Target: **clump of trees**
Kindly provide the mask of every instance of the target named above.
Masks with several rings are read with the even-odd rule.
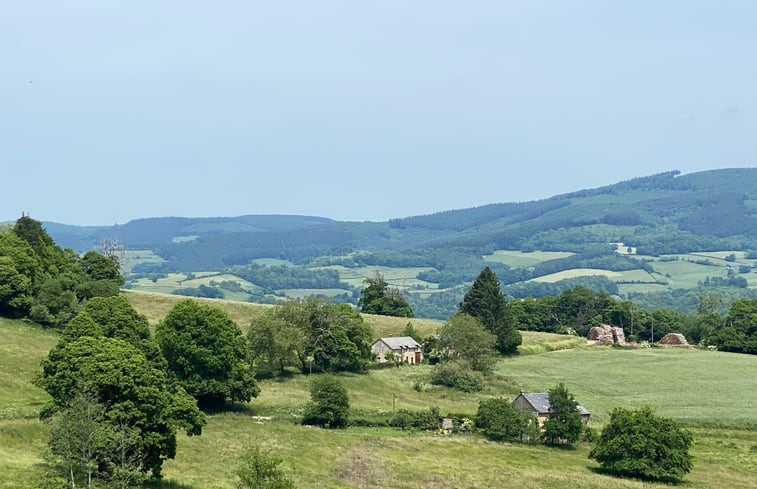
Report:
[[[283,370],[288,366],[298,366],[303,372],[320,371],[357,371],[365,368],[371,357],[372,332],[370,326],[365,323],[359,313],[351,309],[348,304],[330,304],[321,299],[309,298],[304,300],[289,300],[279,303],[252,321],[248,335],[254,360],[260,367]]]
[[[692,461],[689,450],[693,442],[693,437],[689,432],[680,428],[673,420],[657,416],[652,408],[644,407],[636,410],[617,408],[612,411],[609,422],[604,428],[596,445],[590,452],[589,457],[598,461],[604,470],[624,476],[655,480],[679,479],[692,469]]]
[[[396,288],[389,288],[388,284],[381,273],[377,271],[374,277],[365,279],[366,287],[362,290],[358,305],[363,313],[413,318],[413,312],[410,306],[400,290]]]
[[[251,361],[251,353],[246,339],[239,328],[221,308],[203,305],[191,300],[184,300],[174,306],[156,328],[156,338],[167,363],[168,369],[175,377],[180,385],[202,405],[220,405],[226,400],[247,402],[258,395],[260,390],[256,383]]]
[[[55,467],[70,473],[72,464],[76,465],[75,473],[87,472],[87,478],[111,480],[122,470],[120,477],[126,477],[130,473],[160,475],[163,460],[176,456],[176,430],[181,429],[191,435],[200,435],[206,419],[196,402],[183,388],[169,378],[165,361],[156,342],[152,338],[145,318],[138,315],[122,297],[102,297],[90,300],[85,307],[65,328],[58,343],[44,361],[39,384],[52,397],[40,413],[43,418],[62,417],[62,426],[77,425],[77,417],[84,411],[91,424],[88,430],[105,434],[95,436],[103,446],[92,450],[86,462],[71,462],[75,445],[60,442],[60,437],[52,436],[50,446],[59,463]]]
[[[76,314],[83,304],[92,297],[117,295],[120,287],[124,282],[119,270],[118,256],[105,256],[92,250],[80,257],[72,249],[60,249],[39,222],[27,216],[22,216],[8,232],[0,233],[0,315],[17,318],[27,317],[43,325],[62,327]]]
[[[302,424],[315,425],[327,428],[341,428],[348,425],[349,400],[347,390],[339,379],[331,375],[326,374],[315,377],[312,381],[310,389],[311,400],[305,407]]]

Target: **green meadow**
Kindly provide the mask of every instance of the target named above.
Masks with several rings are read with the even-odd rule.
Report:
[[[425,409],[435,405],[442,412],[473,416],[481,399],[502,396],[513,398],[521,388],[531,391],[546,391],[561,381],[592,414],[592,425],[599,429],[615,406],[653,405],[659,413],[684,423],[694,434],[694,469],[680,486],[690,488],[753,488],[757,482],[757,357],[692,349],[632,349],[589,346],[582,338],[526,332],[520,355],[500,360],[482,392],[469,394],[429,384],[430,365],[382,369],[339,375],[349,390],[353,418],[374,419],[389,416],[394,408]],[[496,487],[553,488],[661,488],[670,486],[608,476],[597,471],[597,464],[587,458],[590,445],[584,442],[568,448],[490,442],[475,434],[444,435],[382,428],[356,427],[335,431],[300,426],[297,422],[308,399],[309,376],[293,372],[286,376],[261,380],[261,395],[250,403],[233,405],[225,412],[211,414],[201,437],[179,436],[177,457],[164,465],[164,480],[153,487],[176,489],[235,488],[234,466],[243,446],[254,442],[275,450],[284,459],[283,468],[300,488],[492,488]],[[56,341],[56,334],[23,321],[0,320],[0,488],[34,487],[48,427],[37,419],[37,412],[48,396],[32,384],[43,358]],[[181,298],[129,291],[128,300],[154,324]],[[251,316],[265,311],[265,306],[217,300],[203,300],[224,308],[244,330]],[[376,336],[401,333],[408,319],[365,315]],[[435,331],[440,322],[411,319],[414,328],[425,335]],[[270,422],[253,416],[271,416]]]

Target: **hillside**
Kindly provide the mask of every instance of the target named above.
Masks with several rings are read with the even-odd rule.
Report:
[[[551,489],[569,485],[590,488],[661,488],[670,486],[611,477],[597,471],[595,462],[586,459],[590,445],[580,442],[575,449],[565,450],[539,445],[495,443],[473,435],[442,436],[432,433],[361,427],[332,431],[299,426],[297,420],[308,397],[308,376],[298,375],[261,381],[261,395],[245,406],[239,404],[229,411],[211,414],[201,437],[179,436],[177,458],[164,464],[165,479],[152,487],[189,489],[234,487],[234,466],[243,446],[251,439],[276,450],[284,460],[283,467],[301,489],[323,487],[430,488],[523,486]],[[757,478],[753,446],[757,445],[757,431],[744,429],[757,423],[755,404],[757,357],[696,350],[625,350],[584,347],[548,353],[524,355],[501,361],[484,391],[473,396],[427,383],[430,367],[426,365],[339,375],[349,391],[354,419],[385,416],[391,412],[394,395],[397,408],[422,409],[437,405],[441,411],[473,415],[479,399],[505,395],[512,398],[521,386],[544,391],[562,380],[592,412],[594,427],[600,426],[615,405],[634,407],[649,403],[660,407],[660,412],[686,423],[695,434],[694,469],[683,482],[690,488],[728,487],[749,489]],[[56,340],[56,335],[28,323],[1,319],[0,327],[0,488],[33,487],[48,428],[35,416],[47,396],[31,383],[43,357]],[[547,345],[562,339],[557,335],[529,333],[525,343]],[[403,328],[404,319],[386,318],[389,330]],[[250,415],[273,416],[270,422],[260,422]],[[233,304],[220,302],[231,313]],[[655,378],[650,378],[650,365],[654,365]]]
[[[173,292],[269,303],[288,296],[321,295],[355,303],[364,278],[380,270],[392,284],[406,292],[417,315],[442,319],[448,316],[461,297],[463,288],[485,264],[493,267],[511,297],[554,295],[580,284],[653,307],[663,306],[690,313],[696,293],[682,300],[680,291],[718,287],[723,297],[755,297],[757,229],[757,168],[715,170],[684,175],[673,171],[530,202],[496,204],[378,222],[339,222],[323,218],[296,216],[245,216],[229,218],[150,218],[110,227],[81,227],[44,223],[56,242],[82,250],[95,246],[101,238],[117,239],[129,249],[129,287],[160,292]]]

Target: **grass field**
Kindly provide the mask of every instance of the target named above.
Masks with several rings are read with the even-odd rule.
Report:
[[[421,280],[417,278],[418,274],[425,271],[434,270],[430,267],[378,267],[374,266],[356,267],[351,268],[340,265],[332,265],[323,267],[314,267],[317,269],[330,269],[335,270],[339,273],[341,281],[347,283],[352,286],[361,288],[365,286],[364,279],[374,277],[377,271],[381,273],[388,284],[393,287],[397,287],[403,289],[418,286],[433,288],[439,287],[433,283]]]
[[[549,252],[543,251],[525,252],[510,250],[496,250],[493,254],[484,256],[484,261],[493,262],[499,262],[514,268],[519,267],[528,267],[544,261],[567,257],[574,254],[570,252]]]
[[[437,405],[441,411],[473,415],[480,399],[499,396],[514,397],[521,386],[532,391],[546,391],[562,380],[582,404],[592,411],[592,425],[601,426],[614,406],[634,407],[651,403],[660,413],[688,424],[694,432],[694,469],[682,485],[688,488],[754,488],[757,478],[757,357],[689,349],[622,349],[588,346],[583,339],[524,331],[523,354],[499,361],[483,392],[468,394],[429,384],[430,365],[410,366],[339,375],[349,391],[354,417],[385,416],[391,412],[393,399],[397,408],[425,409]],[[211,415],[201,437],[179,436],[177,456],[164,465],[165,480],[156,486],[168,489],[233,489],[235,482],[233,470],[242,447],[251,441],[275,449],[284,460],[283,467],[300,489],[321,488],[485,488],[514,487],[552,489],[579,488],[661,488],[669,486],[607,476],[596,471],[597,464],[587,458],[590,446],[582,442],[572,449],[489,442],[476,435],[445,436],[384,428],[354,428],[332,431],[303,427],[296,423],[308,398],[309,376],[296,373],[288,377],[261,380],[261,394],[248,405],[237,404],[231,411]],[[0,488],[34,487],[35,468],[45,444],[48,428],[34,417],[47,395],[31,384],[41,360],[56,341],[56,334],[20,321],[0,320],[0,447]],[[127,298],[155,323],[179,297],[129,292]],[[262,311],[264,306],[207,300],[223,307],[237,320]],[[401,331],[407,319],[365,316],[377,331]],[[440,323],[410,319],[416,329],[431,332]],[[260,422],[250,415],[273,416],[272,422]]]
[[[629,281],[655,283],[658,280],[650,273],[640,269],[624,271],[615,271],[600,269],[578,268],[541,276],[531,280],[538,282],[554,283],[561,280],[585,276],[605,276],[611,280],[616,281]]]

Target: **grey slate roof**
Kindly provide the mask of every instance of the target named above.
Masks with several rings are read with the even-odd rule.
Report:
[[[523,393],[521,394],[539,414],[548,414],[550,409],[549,397],[549,393]],[[577,406],[578,410],[581,415],[589,415],[590,413],[580,404]]]
[[[405,349],[412,348],[421,348],[421,345],[411,337],[407,336],[400,337],[387,337],[381,338],[376,341],[381,341],[388,345],[390,349],[395,350]]]

